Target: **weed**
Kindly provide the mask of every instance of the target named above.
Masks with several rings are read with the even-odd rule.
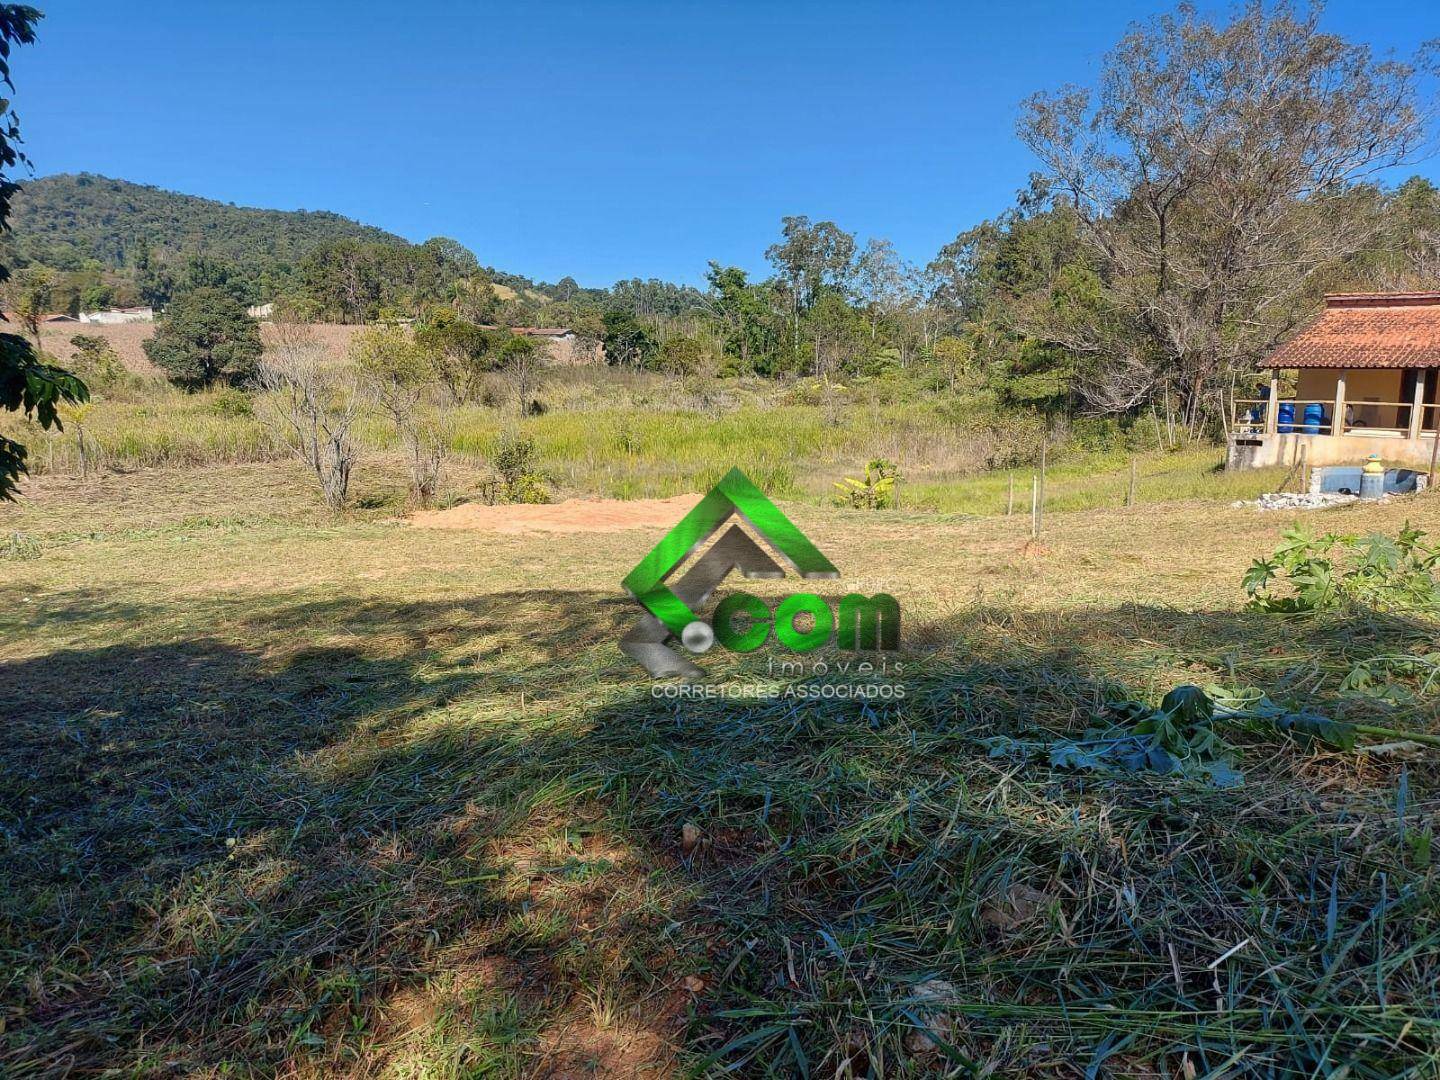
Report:
[[[40,558],[42,552],[42,547],[38,541],[17,530],[9,533],[0,540],[0,558],[17,561]]]
[[[1440,561],[1440,549],[1424,545],[1424,533],[1406,523],[1394,538],[1377,534],[1365,536],[1330,534],[1317,538],[1300,526],[1289,531],[1271,556],[1253,561],[1242,582],[1256,610],[1285,613],[1318,613],[1355,605],[1385,611],[1440,611],[1440,583],[1434,574]],[[1288,589],[1288,593],[1276,595],[1276,588]]]

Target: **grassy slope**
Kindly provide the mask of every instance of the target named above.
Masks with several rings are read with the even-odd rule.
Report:
[[[1152,776],[1082,778],[988,757],[984,736],[1080,730],[1115,682],[1152,700],[1177,681],[1234,680],[1359,717],[1378,707],[1339,696],[1339,677],[1362,657],[1427,647],[1434,628],[1398,622],[1297,624],[1240,612],[1237,579],[1248,558],[1271,547],[1286,520],[1194,502],[1051,516],[1043,550],[1025,552],[1023,518],[960,522],[909,512],[865,515],[798,505],[796,521],[851,578],[895,593],[905,606],[909,697],[902,705],[692,705],[657,702],[614,642],[636,613],[617,583],[656,537],[640,533],[546,539],[421,531],[376,520],[331,521],[287,467],[240,465],[74,481],[46,477],[0,523],[40,540],[44,559],[0,561],[0,872],[0,1073],[303,1071],[404,1076],[640,1074],[698,1065],[710,1054],[747,1072],[916,1075],[947,1067],[913,1032],[918,1017],[940,1015],[916,986],[942,978],[952,1054],[1004,1075],[1076,1075],[1100,1060],[1112,1076],[1232,1068],[1273,1076],[1434,1074],[1440,1037],[1435,870],[1419,865],[1406,842],[1440,806],[1432,761],[1412,762],[1398,816],[1399,762],[1242,736],[1247,785],[1223,794]],[[1330,512],[1318,520],[1343,529],[1393,528],[1406,515],[1440,527],[1434,502]],[[1434,693],[1395,708],[1388,722],[1437,728]],[[739,675],[765,669],[757,658],[706,662]],[[684,822],[703,831],[695,851],[681,850]]]

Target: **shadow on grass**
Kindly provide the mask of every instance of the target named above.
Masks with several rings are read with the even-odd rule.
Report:
[[[1120,684],[1150,691],[1179,672],[1213,672],[1310,700],[1334,700],[1341,665],[1410,647],[1430,629],[1411,620],[1371,618],[1310,626],[1237,612],[1190,613],[1142,607],[1033,614],[978,609],[913,631],[905,700],[660,701],[614,646],[634,607],[606,594],[546,589],[451,603],[382,604],[288,596],[199,602],[182,613],[114,604],[100,590],[46,612],[60,626],[148,620],[185,640],[65,651],[0,665],[0,714],[9,718],[0,759],[0,965],[1,1067],[38,1072],[308,1067],[351,1073],[407,1062],[504,1073],[633,1072],[706,1057],[749,1071],[882,1073],[970,1060],[1014,1076],[1073,1062],[1124,1075],[1179,1068],[1184,1053],[1204,1072],[1237,1053],[1257,1075],[1350,1064],[1356,1075],[1385,1075],[1437,1033],[1437,928],[1418,914],[1435,898],[1435,877],[1398,835],[1393,772],[1367,775],[1279,739],[1248,748],[1246,787],[1221,793],[1161,776],[1073,776],[990,758],[984,738],[1082,731]],[[1434,776],[1407,779],[1410,821],[1435,810]],[[750,678],[760,669],[714,657],[725,677]]]

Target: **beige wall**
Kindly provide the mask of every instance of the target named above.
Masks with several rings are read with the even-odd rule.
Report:
[[[1299,461],[1301,447],[1305,448],[1308,465],[1362,465],[1371,453],[1377,454],[1387,466],[1428,467],[1432,452],[1433,438],[1427,435],[1415,440],[1393,435],[1363,435],[1353,430],[1345,436],[1309,435],[1300,433],[1268,435],[1238,434],[1231,439],[1227,457],[1227,469],[1258,468],[1293,464]]]
[[[1398,370],[1372,369],[1348,370],[1346,381],[1346,403],[1353,407],[1352,422],[1370,428],[1395,427],[1397,420],[1397,409],[1372,406],[1367,407],[1366,402],[1396,403],[1402,401],[1402,372]],[[1333,369],[1303,369],[1298,372],[1296,400],[1301,401],[1322,401],[1328,403],[1334,401],[1339,371]],[[1327,408],[1327,417],[1331,410]]]

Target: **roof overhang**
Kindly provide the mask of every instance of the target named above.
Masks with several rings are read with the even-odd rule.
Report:
[[[1326,307],[1308,326],[1272,353],[1266,366],[1281,368],[1389,369],[1440,368],[1440,291],[1401,293],[1334,294],[1325,296]]]

